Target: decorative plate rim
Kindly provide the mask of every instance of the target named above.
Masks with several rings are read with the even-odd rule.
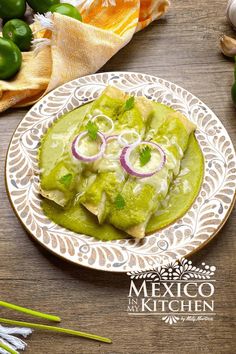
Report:
[[[144,269],[152,267],[158,264],[170,263],[170,261],[191,255],[205,246],[209,242],[211,241],[224,225],[228,218],[234,206],[236,199],[236,187],[235,180],[232,180],[230,192],[233,190],[233,195],[231,192],[231,197],[226,197],[231,200],[228,203],[228,208],[223,217],[210,235],[197,246],[188,251],[184,254],[180,252],[171,257],[167,257],[163,254],[159,256],[155,253],[151,253],[151,257],[144,254],[142,257],[148,259],[142,260],[143,264],[140,265],[140,257],[135,260],[132,265],[130,262],[129,257],[125,260],[119,261],[117,265],[113,263],[108,268],[107,260],[110,259],[118,261],[122,255],[109,255],[109,253],[114,253],[107,249],[108,254],[103,255],[108,247],[105,247],[105,251],[103,246],[118,243],[119,245],[120,252],[127,253],[128,246],[130,247],[129,252],[131,258],[133,250],[136,246],[140,247],[136,241],[132,240],[122,240],[102,242],[85,235],[77,235],[51,222],[48,222],[56,227],[56,232],[66,233],[65,238],[82,238],[82,244],[75,245],[78,240],[75,240],[74,251],[74,255],[70,254],[72,241],[70,245],[66,244],[68,241],[61,240],[57,242],[62,243],[64,242],[64,247],[62,244],[54,248],[52,247],[51,240],[49,242],[40,235],[37,236],[32,229],[32,223],[30,226],[26,223],[25,218],[20,215],[21,211],[17,210],[16,199],[14,201],[13,192],[15,191],[10,182],[11,181],[10,172],[11,153],[13,152],[14,138],[16,140],[22,125],[35,113],[36,114],[40,107],[46,111],[43,104],[52,102],[56,94],[62,92],[67,98],[66,93],[69,97],[67,103],[63,105],[56,113],[51,106],[47,107],[49,112],[51,108],[48,120],[54,120],[66,112],[67,112],[96,98],[98,96],[89,96],[89,99],[80,104],[81,98],[80,96],[76,97],[75,94],[72,98],[71,90],[74,89],[74,93],[87,83],[87,86],[95,87],[100,85],[104,88],[110,81],[118,87],[123,86],[123,90],[135,93],[140,95],[140,89],[132,87],[133,81],[142,83],[143,88],[147,90],[153,88],[160,91],[159,94],[154,92],[150,95],[144,94],[149,98],[153,98],[157,95],[155,100],[159,102],[161,96],[161,102],[168,104],[176,109],[176,104],[178,107],[178,99],[176,103],[176,97],[182,96],[184,102],[184,96],[189,96],[190,101],[194,100],[198,102],[194,104],[201,106],[202,111],[205,111],[205,114],[211,116],[211,119],[215,119],[218,125],[223,131],[223,135],[226,139],[227,145],[227,149],[231,149],[233,168],[235,168],[236,164],[235,151],[231,139],[226,130],[221,122],[216,116],[203,102],[183,88],[169,81],[150,75],[142,73],[132,72],[114,71],[116,72],[109,72],[94,74],[79,78],[63,85],[54,90],[48,94],[33,106],[23,118],[16,128],[13,134],[7,151],[7,155],[5,163],[5,180],[8,197],[16,215],[28,233],[44,247],[60,258],[92,269],[115,272],[125,272],[132,271],[136,269]],[[158,232],[159,240],[157,235],[151,235],[146,237],[144,240],[154,236],[157,242],[159,242],[163,232],[171,228],[173,233],[176,225],[181,220],[191,211],[196,201],[196,199],[190,208],[180,219]],[[84,259],[75,257],[75,249],[81,250],[80,251],[84,257],[89,252],[93,254]],[[161,94],[161,90],[158,85],[163,86],[162,89],[168,91],[166,95]],[[68,108],[75,97],[80,100],[74,100],[74,106],[72,109]],[[82,248],[86,245],[89,249],[91,245],[92,251],[87,249],[82,252]],[[182,112],[192,120],[192,112],[190,117],[186,112]],[[131,245],[125,245],[125,248],[122,244],[130,241]],[[94,254],[93,250],[95,248],[94,243],[97,244],[97,250]],[[41,118],[35,123],[43,124]],[[124,81],[129,79],[131,82],[122,83],[122,79]],[[35,169],[34,172],[31,176],[31,181],[35,176]],[[90,265],[87,261],[88,259],[92,259],[92,263]],[[95,90],[93,87],[95,93],[98,95],[99,89]],[[206,164],[205,167],[204,183],[206,176]],[[97,258],[103,259],[102,263],[99,263],[99,259],[95,259]],[[202,150],[203,150],[203,147],[196,136]],[[28,130],[30,131],[34,129],[34,125]],[[38,142],[41,140],[41,134],[38,138]],[[147,263],[149,257],[152,261]],[[83,238],[88,239],[85,243]],[[183,111],[183,106],[179,110]],[[25,132],[23,128],[22,136]],[[168,94],[172,96],[168,98]],[[69,109],[65,111],[65,107]],[[233,183],[235,187],[231,187]],[[125,86],[129,83],[130,86]],[[35,150],[38,151],[38,146]],[[29,157],[26,152],[26,157]],[[199,193],[202,191],[202,186]],[[156,259],[154,262],[152,258]],[[172,102],[168,101],[169,98]],[[41,117],[45,117],[42,114]],[[45,130],[45,127],[41,128]],[[32,180],[32,184],[29,186],[33,186]],[[146,240],[144,243],[148,243]]]

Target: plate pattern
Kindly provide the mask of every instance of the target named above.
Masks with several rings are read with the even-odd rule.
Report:
[[[17,215],[28,231],[43,245],[56,254],[77,264],[101,270],[120,272],[125,272],[137,269],[144,269],[171,262],[176,259],[186,256],[200,248],[212,238],[222,226],[226,220],[232,207],[235,198],[236,180],[236,163],[235,152],[231,141],[225,129],[220,121],[210,109],[197,98],[187,91],[176,85],[163,79],[140,73],[120,72],[111,72],[86,76],[65,84],[47,95],[30,110],[21,122],[15,132],[9,147],[6,164],[6,181],[10,199]],[[131,239],[106,242],[99,241],[91,237],[71,232],[53,223],[44,215],[40,206],[39,185],[39,173],[37,157],[41,137],[58,117],[96,98],[108,84],[113,85],[131,94],[145,96],[150,99],[161,102],[180,111],[198,126],[196,136],[204,155],[205,161],[205,171],[203,183],[197,199],[187,213],[180,219],[168,227],[139,241]]]

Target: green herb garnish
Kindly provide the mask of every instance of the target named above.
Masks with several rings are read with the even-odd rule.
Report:
[[[134,96],[132,96],[125,102],[124,111],[127,111],[133,108],[134,106],[134,100],[135,102]]]
[[[125,201],[122,195],[120,193],[116,196],[115,201],[115,205],[118,210],[120,210],[124,208],[125,206]]]
[[[96,140],[97,138],[97,134],[99,129],[97,125],[91,121],[89,121],[86,126],[88,133],[89,137],[93,140]]]
[[[151,148],[148,146],[144,147],[140,152],[139,161],[140,159],[140,165],[143,167],[144,166],[150,161],[151,157]]]
[[[68,174],[67,174],[63,176],[59,179],[59,182],[65,186],[66,188],[70,188],[69,187],[72,181],[72,177],[73,177],[71,173],[70,173]]]

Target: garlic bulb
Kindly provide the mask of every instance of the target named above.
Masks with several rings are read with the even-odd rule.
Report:
[[[236,0],[229,0],[227,7],[226,13],[227,15],[228,20],[236,30]]]
[[[229,57],[233,57],[236,56],[236,39],[230,37],[225,35],[223,35],[220,39],[220,44],[221,50],[223,54]]]

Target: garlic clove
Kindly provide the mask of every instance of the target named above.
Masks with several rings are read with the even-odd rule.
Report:
[[[236,29],[236,0],[229,0],[228,3],[226,11],[227,18],[228,20],[235,29]]]
[[[222,35],[221,39],[220,37],[220,45],[222,53],[228,57],[232,57],[236,56],[236,39],[230,37],[225,35]]]

